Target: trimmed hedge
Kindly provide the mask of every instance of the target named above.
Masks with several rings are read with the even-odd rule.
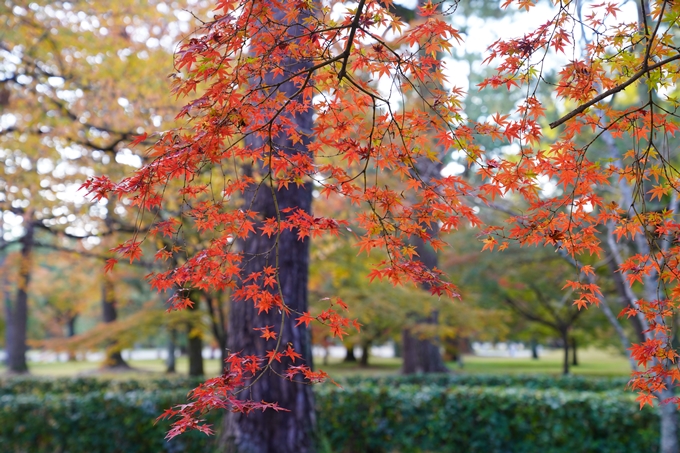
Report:
[[[167,378],[141,379],[128,379],[124,380],[112,379],[103,379],[95,377],[79,377],[71,378],[67,377],[53,378],[26,376],[5,376],[0,378],[0,396],[5,395],[31,394],[35,395],[54,394],[85,394],[95,392],[125,392],[145,390],[171,390],[184,389],[189,390],[194,388],[204,380],[198,378],[179,377]]]
[[[624,390],[629,380],[627,377],[615,377],[611,378],[575,376],[571,375],[566,376],[538,375],[502,375],[480,374],[463,374],[424,374],[400,375],[377,377],[350,377],[343,379],[341,383],[351,386],[366,384],[389,387],[397,387],[405,385],[430,385],[447,387],[460,386],[499,387],[518,387],[534,389],[558,389],[574,391],[590,391],[594,392]]]
[[[633,395],[621,391],[597,392],[536,389],[551,383],[563,386],[601,388],[617,384],[615,380],[595,380],[530,376],[457,376],[453,375],[347,380],[343,390],[330,385],[315,386],[320,439],[335,452],[403,452],[491,453],[656,452],[659,435],[659,419],[653,409],[638,410]],[[100,452],[105,453],[210,452],[215,439],[196,432],[187,433],[168,442],[163,439],[169,423],[154,425],[153,420],[166,408],[185,401],[186,393],[197,381],[190,379],[173,379],[126,381],[109,381],[90,378],[47,380],[40,379],[12,378],[0,382],[0,408],[0,450],[4,453]],[[487,387],[447,385],[456,380],[484,383]],[[447,384],[443,385],[415,385],[407,383],[410,379]],[[29,393],[11,396],[10,392],[23,389]],[[68,394],[76,390],[89,392],[79,395]],[[213,414],[213,423],[218,423],[219,414]],[[523,382],[528,388],[516,387]]]
[[[169,426],[168,422],[154,425],[155,418],[166,408],[186,400],[186,391],[170,391],[142,391],[123,393],[104,392],[81,395],[54,394],[36,395],[0,396],[0,444],[3,453],[79,453],[84,452],[113,453],[208,452],[215,439],[196,432],[189,432],[166,443],[164,438]]]
[[[403,376],[399,375],[379,377],[350,377],[339,380],[344,386],[373,385],[388,387],[399,387],[405,385],[430,385],[446,387],[461,386],[500,387],[518,387],[536,389],[560,389],[574,391],[607,391],[624,390],[630,378],[597,378],[577,376],[524,375],[419,374]],[[138,379],[119,380],[115,379],[103,379],[95,377],[59,378],[31,377],[0,377],[0,395],[63,393],[80,394],[106,391],[123,392],[143,390],[161,390],[192,389],[203,381],[199,378],[176,377],[170,378]]]
[[[659,418],[653,409],[639,410],[632,396],[614,392],[601,393],[507,388],[416,386],[403,385],[398,388],[370,385],[360,385],[343,389],[318,388],[317,395],[320,433],[337,452],[399,452],[502,453],[573,453],[656,452],[659,438]]]

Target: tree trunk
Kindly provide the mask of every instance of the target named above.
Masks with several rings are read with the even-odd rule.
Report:
[[[575,337],[572,337],[572,366],[577,366],[579,365],[577,355],[577,341]]]
[[[27,346],[28,296],[28,289],[32,274],[32,255],[35,239],[35,227],[29,215],[24,218],[25,233],[21,241],[21,247],[19,267],[19,275],[14,305],[10,301],[6,301],[6,333],[7,365],[9,373],[23,374],[28,372],[26,357]]]
[[[204,373],[204,365],[202,353],[203,347],[202,330],[195,316],[192,316],[186,326],[187,332],[187,353],[189,365],[189,376],[202,376]],[[197,315],[198,313],[201,294],[197,291],[191,291],[189,297],[194,303],[189,310],[193,315]]]
[[[325,345],[324,346],[323,366],[327,366],[329,362],[330,350],[330,345],[327,341]]]
[[[538,344],[536,340],[534,339],[533,338],[530,342],[531,351],[532,357],[532,359],[537,360],[539,359],[538,348]]]
[[[445,365],[441,354],[439,341],[439,337],[427,338],[419,338],[406,327],[402,332],[402,351],[403,359],[402,372],[405,374],[422,373],[443,372],[448,372],[448,368]],[[425,245],[422,240],[418,238],[411,241],[415,245],[420,261],[431,269],[436,268],[438,259],[436,253],[430,248]],[[412,316],[416,321],[436,325],[438,322],[438,312],[434,309],[428,316],[423,319],[416,316]]]
[[[460,369],[464,369],[464,353],[469,352],[468,346],[465,338],[459,335],[457,338],[458,349],[458,353],[456,359],[457,364]]]
[[[175,354],[176,350],[176,330],[173,328],[169,328],[168,331],[169,339],[168,337],[167,350],[168,353],[166,361],[166,373],[170,374],[176,372],[176,358]]]
[[[103,275],[102,292],[102,317],[104,323],[114,323],[117,319],[117,312],[115,294],[115,288],[113,280],[108,274]],[[103,368],[129,368],[129,366],[123,358],[121,354],[121,348],[119,343],[115,340],[110,340],[107,345],[105,352],[106,356],[103,364]]]
[[[680,451],[678,427],[678,413],[677,406],[672,403],[667,404],[660,404],[660,419],[661,424],[660,441],[660,453],[677,453]],[[662,391],[658,396],[660,401],[674,396],[673,383],[667,383],[669,390]]]
[[[568,375],[569,373],[569,339],[568,334],[566,331],[562,332],[562,342],[564,350],[563,365],[563,375]]]
[[[222,367],[225,365],[227,357],[227,329],[224,311],[222,304],[222,299],[223,293],[219,292],[213,296],[205,293],[205,300],[209,312],[211,323],[211,329],[216,342],[220,351],[220,358]]]
[[[370,343],[367,343],[362,345],[362,354],[359,363],[361,367],[368,367]]]
[[[289,381],[273,373],[266,373],[247,390],[239,395],[257,401],[276,402],[291,412],[277,412],[272,410],[256,411],[247,415],[229,412],[225,418],[225,431],[222,441],[228,453],[278,453],[313,452],[312,439],[315,423],[314,400],[311,386]],[[280,286],[285,302],[295,313],[307,311],[307,279],[309,260],[309,239],[298,241],[295,232],[286,231],[281,235],[277,251],[275,250],[274,237],[268,238],[259,234],[249,236],[243,247],[245,259],[242,275],[260,271],[264,266],[276,264],[274,255],[278,253]],[[232,301],[229,322],[229,349],[245,355],[255,355],[262,356],[276,344],[272,341],[266,342],[254,328],[276,326],[277,332],[283,315],[276,309],[258,315],[257,310],[251,301]],[[287,316],[282,331],[278,332],[283,346],[291,342],[295,350],[303,356],[303,363],[310,365],[312,360],[309,330],[295,326],[292,318]],[[311,201],[311,186],[278,190],[276,194],[280,209],[297,206],[309,212]],[[260,212],[263,217],[275,216],[270,190],[258,190],[251,209]],[[273,367],[279,374],[283,372],[289,363],[280,364],[274,360]],[[250,205],[247,197],[245,205]]]
[[[188,337],[187,343],[189,367],[189,376],[200,376],[204,375],[204,363],[202,355],[203,343],[202,338],[197,335],[193,335],[191,331],[194,329],[190,326],[188,326],[189,333],[187,333]]]
[[[67,329],[67,338],[71,338],[75,336],[75,324],[78,314],[71,316],[69,316],[66,325]],[[75,351],[69,348],[68,355],[68,362],[72,362],[76,361],[76,356]]]
[[[312,386],[284,379],[275,373],[267,372],[238,396],[256,401],[275,402],[291,412],[278,412],[273,410],[257,411],[247,414],[229,412],[225,417],[225,428],[221,441],[227,453],[310,453],[314,451],[313,438],[316,422]],[[275,235],[268,237],[260,232],[260,225],[255,225],[255,231],[239,244],[243,254],[241,275],[245,277],[254,272],[261,272],[265,266],[277,266],[279,285],[273,292],[280,291],[284,303],[295,313],[308,311],[307,290],[310,237],[298,240],[297,231],[285,230],[277,239]],[[228,341],[230,351],[246,355],[263,356],[276,345],[274,341],[266,341],[255,328],[274,326],[283,349],[289,344],[303,357],[295,362],[312,366],[311,342],[310,328],[296,327],[293,316],[287,317],[276,308],[260,314],[251,301],[232,300],[229,316]],[[275,217],[288,208],[311,213],[312,187],[310,183],[302,185],[290,184],[288,188],[276,187],[270,191],[269,181],[265,181],[258,189],[251,185],[244,194],[244,204],[249,210],[259,213],[259,220]],[[283,134],[269,137],[272,150],[290,155],[308,155],[313,123],[313,111],[309,110],[286,119],[294,124],[302,139],[295,143]],[[288,60],[283,63],[287,72],[296,73],[310,66],[311,62]],[[299,90],[291,81],[280,85],[278,90],[290,98]],[[281,363],[273,360],[272,368],[280,374],[292,363],[287,358]],[[258,137],[250,136],[245,145],[257,148],[263,144]],[[304,33],[300,25],[288,28],[288,36],[298,36]],[[274,85],[278,80],[269,74],[262,82],[266,85]],[[284,18],[286,11],[276,11],[275,16]],[[303,99],[298,95],[295,100],[303,104]]]
[[[345,345],[346,350],[346,354],[344,360],[343,358],[343,362],[357,362],[357,359],[354,352],[354,347],[355,345],[353,343],[349,345]]]

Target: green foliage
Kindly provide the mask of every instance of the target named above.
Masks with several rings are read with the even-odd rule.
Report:
[[[321,436],[338,452],[451,452],[518,453],[543,452],[548,453],[595,452],[600,453],[629,451],[653,452],[658,441],[659,419],[651,409],[639,410],[632,396],[616,392],[574,392],[557,389],[541,390],[513,387],[429,386],[403,385],[397,387],[364,383],[343,389],[319,388],[316,395],[320,419],[319,426]]]
[[[586,391],[590,392],[623,391],[630,378],[596,378],[570,375],[564,376],[537,375],[461,374],[415,374],[413,375],[400,375],[376,377],[349,377],[341,381],[341,385],[346,385],[351,387],[363,385],[394,388],[413,385],[446,387],[463,386],[486,387],[518,387],[536,390],[556,389],[570,391]]]
[[[328,385],[315,387],[320,441],[327,450],[335,452],[513,452],[594,452],[601,453],[627,451],[653,452],[658,438],[659,420],[652,408],[639,411],[632,395],[622,392],[626,379],[592,379],[580,377],[461,375],[440,374],[373,378],[347,378],[341,389]],[[163,440],[168,424],[152,422],[165,408],[185,402],[187,390],[199,382],[193,379],[105,380],[87,377],[71,379],[5,378],[0,381],[0,443],[6,452],[154,452],[209,451],[215,440],[194,431],[169,441]],[[219,426],[218,413],[213,413],[212,422]]]
[[[177,402],[183,401],[187,391],[197,386],[203,380],[196,378],[178,378],[114,380],[100,379],[92,377],[58,378],[32,377],[5,377],[0,377],[0,396],[9,395],[27,395],[42,396],[48,394],[76,394],[81,395],[96,392],[122,393],[140,391],[165,391],[183,389],[184,394]]]
[[[185,400],[187,390],[139,390],[128,392],[95,392],[79,395],[60,393],[13,395],[0,395],[0,441],[4,452],[11,453],[29,452],[34,453],[47,453],[60,452],[69,453],[86,452],[109,453],[133,453],[207,451],[215,439],[196,432],[190,432],[169,442],[165,441],[164,436],[169,427],[168,423],[154,424],[155,418],[166,408]]]

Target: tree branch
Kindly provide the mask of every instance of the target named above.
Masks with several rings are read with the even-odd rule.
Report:
[[[680,59],[680,54],[679,54],[661,61],[650,66],[646,64],[637,72],[627,80],[621,84],[604,92],[573,110],[559,119],[549,124],[550,128],[553,129],[572,119],[600,101],[614,94],[623,90],[646,74],[667,64],[676,60]]]

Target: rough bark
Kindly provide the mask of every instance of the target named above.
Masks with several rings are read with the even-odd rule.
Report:
[[[28,218],[24,223],[26,230],[24,235],[20,242],[21,246],[19,268],[19,276],[13,305],[8,299],[5,306],[6,310],[6,332],[7,366],[10,373],[22,374],[29,373],[26,358],[27,344],[26,346],[28,313],[28,289],[32,274],[32,256],[35,240],[35,226]]]
[[[225,417],[226,425],[222,443],[228,453],[276,453],[313,452],[312,437],[315,424],[313,394],[310,386],[288,381],[273,373],[267,373],[241,395],[256,401],[276,402],[291,412],[257,411],[246,415],[239,413],[230,413]],[[307,277],[309,261],[309,240],[298,241],[295,232],[286,232],[281,235],[277,252],[273,238],[252,234],[242,246],[246,257],[242,275],[260,271],[263,266],[275,264],[278,252],[281,288],[285,303],[295,312],[307,311]],[[247,355],[253,354],[262,356],[275,345],[266,342],[254,329],[266,326],[281,326],[282,316],[277,309],[260,315],[251,302],[233,301],[230,312],[229,325],[229,349]],[[291,342],[295,350],[302,354],[304,363],[311,364],[310,333],[302,327],[295,328],[292,318],[285,318],[283,328],[279,333],[283,346]],[[311,188],[307,187],[276,191],[278,203],[281,208],[297,206],[309,212],[311,204]],[[253,210],[260,212],[265,218],[275,215],[269,190],[259,190],[254,200]],[[274,361],[274,368],[279,372],[283,371],[283,366]]]
[[[312,386],[284,379],[269,371],[239,396],[257,401],[276,402],[291,412],[256,411],[247,415],[236,413],[227,413],[221,444],[227,453],[310,453],[314,451],[313,436],[316,423]],[[244,256],[241,272],[246,276],[253,272],[261,272],[264,266],[276,266],[279,272],[280,292],[286,305],[294,312],[308,311],[307,290],[310,239],[298,240],[296,231],[285,231],[277,239],[274,234],[270,238],[259,233],[260,227],[255,225],[256,234],[252,234],[239,244]],[[295,326],[294,318],[286,316],[275,309],[259,314],[251,301],[234,301],[230,305],[228,343],[230,351],[261,356],[274,347],[272,342],[266,342],[254,328],[274,325],[283,346],[290,343],[301,356],[304,363],[312,365],[310,330]],[[277,209],[296,208],[311,214],[312,190],[311,183],[300,186],[291,184],[288,188],[272,188],[268,179],[257,188],[251,187],[244,195],[244,205],[253,211],[259,213],[260,219],[277,217]],[[313,111],[300,112],[292,119],[303,139],[296,144],[284,136],[271,137],[271,148],[291,155],[309,153],[308,146],[312,131]],[[295,74],[311,64],[290,60],[285,62],[287,71]],[[279,86],[280,91],[290,97],[298,90],[291,82]],[[276,372],[282,372],[289,364],[285,359],[283,365],[275,361],[271,364]],[[291,27],[288,32],[291,37],[302,33],[301,27]],[[262,146],[252,137],[246,142],[250,146]],[[275,79],[269,77],[264,79],[265,84],[276,83]],[[286,13],[278,10],[275,15],[282,17]]]

